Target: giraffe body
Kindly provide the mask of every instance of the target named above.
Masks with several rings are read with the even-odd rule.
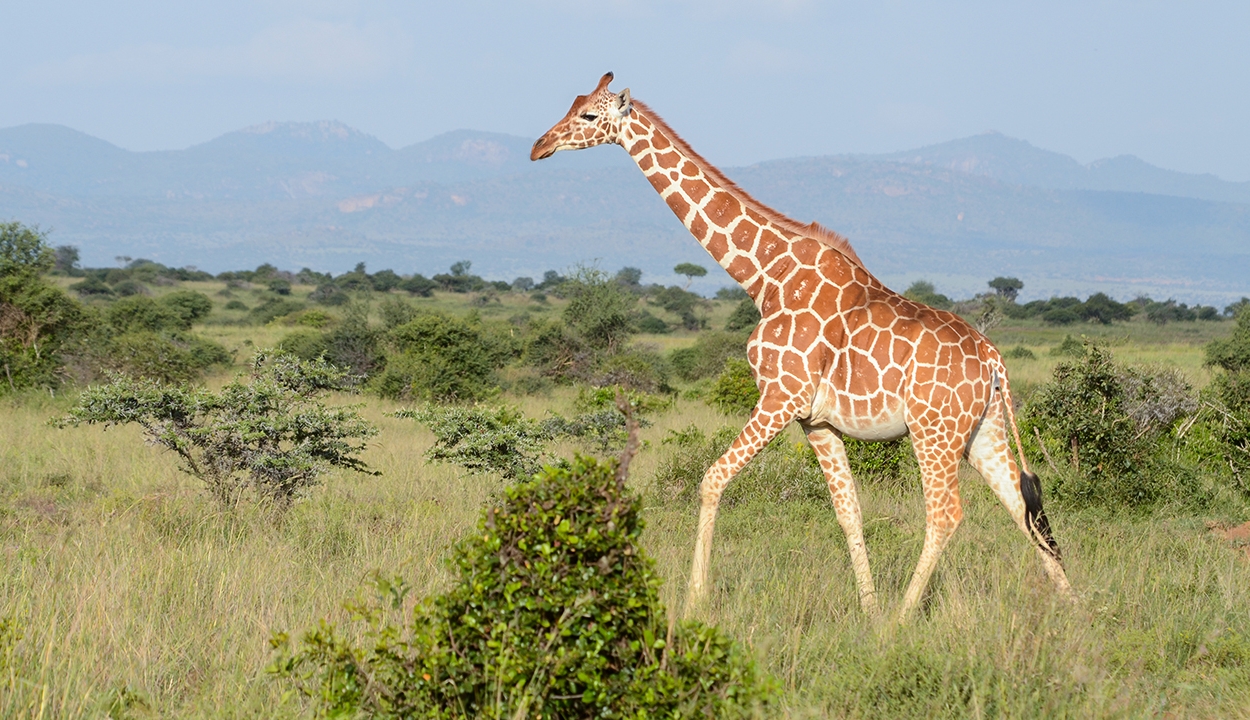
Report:
[[[1063,593],[1069,588],[1043,513],[1035,476],[1019,471],[1006,439],[1008,426],[1015,432],[1005,367],[991,342],[956,315],[916,303],[888,289],[868,271],[845,239],[815,224],[801,224],[756,201],[698,155],[644,104],[609,90],[610,72],[591,95],[577,97],[566,117],[535,143],[531,159],[542,159],[557,151],[614,142],[625,148],[672,211],[719,264],[749,293],[762,317],[748,342],[747,353],[761,396],[745,428],[722,457],[708,469],[701,486],[700,519],[688,597],[688,608],[703,599],[715,517],[723,488],[745,464],[792,421],[801,423],[824,470],[838,519],[846,535],[864,609],[875,614],[879,609],[863,539],[859,503],[841,437],[885,441],[910,434],[921,470],[926,510],[925,544],[899,614],[904,619],[917,604],[945,544],[963,517],[956,474],[961,458],[966,457],[991,486],[1024,532],[1037,544],[1043,565]]]

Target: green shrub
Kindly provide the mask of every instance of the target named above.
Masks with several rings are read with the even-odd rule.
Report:
[[[588,378],[596,358],[594,353],[581,338],[562,322],[551,320],[537,320],[529,324],[524,342],[522,358],[525,363],[534,367],[545,376],[557,382],[566,383]]]
[[[862,441],[844,436],[843,440],[852,474],[858,481],[909,491],[919,486],[919,472],[912,446],[908,437],[904,437],[893,440],[880,442]]]
[[[398,288],[416,296],[423,297],[431,297],[438,284],[420,274],[416,274],[411,277],[404,280],[398,286]]]
[[[1250,495],[1250,308],[1243,302],[1238,312],[1236,325],[1230,337],[1210,342],[1206,348],[1207,364],[1222,369],[1208,390],[1206,405],[1214,437],[1218,444],[1220,454],[1232,473],[1235,483],[1243,494]]]
[[[730,332],[747,331],[753,330],[761,319],[760,313],[753,300],[748,297],[740,301],[727,320],[725,330]]]
[[[249,322],[258,325],[265,325],[278,318],[299,312],[305,308],[305,304],[296,300],[271,297],[253,308],[249,313]]]
[[[327,350],[327,344],[323,333],[317,330],[301,328],[287,334],[279,342],[277,348],[280,352],[294,356],[304,360],[314,360],[325,355]]]
[[[1003,353],[1003,357],[1009,359],[1031,360],[1036,359],[1035,353],[1030,349],[1022,345],[1018,345],[1009,349]]]
[[[415,306],[399,297],[388,295],[380,304],[379,309],[384,329],[390,330],[411,321],[417,316],[418,312]]]
[[[939,309],[949,310],[953,306],[953,302],[949,297],[937,292],[935,286],[930,281],[918,280],[910,285],[903,295],[907,298],[930,306]]]
[[[328,390],[342,388],[346,374],[323,361],[306,362],[284,355],[272,357],[262,351],[253,358],[248,383],[237,379],[217,394],[183,384],[169,385],[148,379],[135,380],[119,375],[106,385],[89,387],[68,414],[52,423],[60,427],[83,423],[113,425],[140,424],[148,442],[176,453],[182,462],[182,470],[204,482],[211,495],[224,507],[233,507],[249,491],[263,501],[282,509],[306,491],[332,466],[368,473],[368,468],[359,458],[367,439],[377,433],[376,428],[359,416],[354,407],[328,407],[319,400]]]
[[[1205,347],[1206,364],[1220,368],[1229,373],[1250,371],[1250,305],[1239,311],[1233,331],[1229,337],[1212,341]]]
[[[675,350],[669,354],[669,361],[678,377],[687,381],[694,381],[720,373],[724,367],[727,359],[732,358],[745,359],[746,334],[739,333],[707,331],[699,334],[693,346]]]
[[[500,347],[485,336],[479,323],[433,313],[419,315],[412,320],[390,331],[388,338],[394,352],[388,357],[385,369],[372,380],[372,388],[385,398],[430,400],[441,402],[476,400],[488,397],[499,390],[493,373],[507,361],[509,349]]]
[[[1052,381],[1036,389],[1021,413],[1021,429],[1028,454],[1040,453],[1058,469],[1050,494],[1069,505],[1140,509],[1165,501],[1200,507],[1210,499],[1210,491],[1196,486],[1197,476],[1193,471],[1167,460],[1174,424],[1197,406],[1192,391],[1179,373],[1141,368],[1128,369],[1117,366],[1110,355],[1097,345],[1086,343],[1083,357],[1061,363],[1055,368]]]
[[[188,330],[192,325],[176,308],[146,296],[134,295],[119,299],[105,310],[105,319],[113,333],[117,334],[141,331],[155,332]]]
[[[75,349],[89,330],[91,313],[79,303],[42,278],[53,266],[54,254],[47,244],[44,232],[15,223],[0,223],[0,394],[12,392],[24,387],[42,386],[51,388],[61,385],[67,377],[63,355]]]
[[[420,409],[397,410],[395,417],[414,419],[428,426],[435,437],[435,442],[426,453],[430,459],[454,463],[475,472],[494,472],[511,479],[532,476],[538,469],[545,442],[553,436],[538,423],[525,417],[517,409],[504,407],[446,407],[431,406]]]
[[[749,364],[746,360],[731,358],[725,362],[724,368],[708,390],[706,399],[709,404],[728,414],[749,413],[755,406],[759,399],[759,391]]]
[[[640,346],[634,346],[600,356],[588,380],[593,384],[599,386],[619,386],[629,389],[650,393],[671,391],[668,382],[668,368],[663,358],[652,348]]]
[[[672,329],[665,321],[646,310],[642,310],[637,316],[636,325],[638,330],[643,333],[654,334],[665,334],[670,333]]]
[[[332,283],[327,283],[319,286],[310,293],[308,297],[309,302],[314,302],[329,306],[338,306],[346,304],[350,301],[349,294]]]
[[[658,597],[659,579],[639,543],[643,527],[638,499],[629,495],[614,465],[580,457],[506,489],[502,505],[485,510],[476,531],[456,547],[451,564],[459,579],[449,592],[421,602],[410,624],[399,625],[392,619],[403,604],[405,583],[379,577],[375,582],[381,602],[351,605],[366,627],[358,645],[325,623],[304,634],[294,653],[285,634],[273,639],[279,653],[271,671],[296,683],[326,715],[341,717],[522,718],[750,717],[768,713],[776,692],[772,683],[760,677],[748,655],[722,631],[693,622],[666,628],[666,613]]]
[[[183,329],[190,328],[193,323],[201,321],[211,313],[213,306],[212,300],[202,293],[188,290],[182,290],[167,294],[160,298],[160,303],[169,308],[181,318]]]
[[[69,289],[75,292],[81,297],[103,296],[108,297],[114,294],[113,289],[102,279],[94,276],[90,276],[76,283],[70,285]]]
[[[149,295],[150,293],[147,287],[134,280],[128,279],[120,282],[113,286],[113,292],[120,297],[127,297],[137,295]]]
[[[1057,357],[1082,357],[1086,352],[1086,343],[1070,335],[1065,335],[1064,339],[1061,343],[1050,350],[1049,355]]]
[[[229,310],[248,311],[249,307],[244,303],[237,299],[232,299],[225,304],[224,309]]]
[[[563,313],[564,321],[572,328],[593,348],[606,350],[612,350],[622,345],[634,331],[630,316],[637,301],[635,296],[603,272],[592,268],[582,268],[567,279],[560,287],[561,294],[569,301]]]

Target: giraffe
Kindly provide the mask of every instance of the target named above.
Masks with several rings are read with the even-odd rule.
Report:
[[[762,318],[748,340],[747,355],[761,396],[744,429],[704,476],[700,486],[701,505],[686,605],[687,613],[704,602],[713,532],[719,501],[727,484],[758,452],[792,422],[800,422],[823,470],[838,520],[846,537],[862,610],[875,618],[880,608],[863,537],[861,512],[842,437],[881,441],[909,435],[921,470],[926,520],[923,548],[896,618],[903,623],[918,604],[941,553],[962,519],[957,470],[963,457],[979,472],[1037,551],[1046,572],[1064,597],[1072,593],[1042,505],[1040,484],[1021,454],[1019,469],[1008,442],[1007,427],[1021,448],[1005,366],[994,344],[956,315],[914,302],[886,288],[867,269],[845,238],[816,224],[799,223],[755,200],[699,155],[644,103],[608,89],[614,75],[607,73],[590,94],[577,97],[565,117],[534,143],[530,159],[539,161],[557,152],[613,143],[624,146],[653,187],[699,243],[753,299]]]

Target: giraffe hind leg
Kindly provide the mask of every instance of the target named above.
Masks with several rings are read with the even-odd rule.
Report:
[[[1024,534],[1037,549],[1045,570],[1062,594],[1070,595],[1070,587],[1061,563],[1059,546],[1055,541],[1043,509],[1040,482],[1036,475],[1019,470],[1008,446],[1005,426],[1000,402],[994,401],[990,405],[969,447],[968,461],[986,481]]]

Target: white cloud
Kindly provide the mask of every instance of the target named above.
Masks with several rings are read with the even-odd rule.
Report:
[[[264,30],[242,45],[209,47],[180,47],[156,43],[125,47],[100,53],[75,56],[37,66],[27,73],[27,80],[35,83],[64,85],[122,83],[151,84],[174,84],[205,79],[232,79],[306,81],[360,81],[386,73],[406,57],[406,43],[392,31],[378,25],[359,27],[351,24],[312,20],[302,20]]]

